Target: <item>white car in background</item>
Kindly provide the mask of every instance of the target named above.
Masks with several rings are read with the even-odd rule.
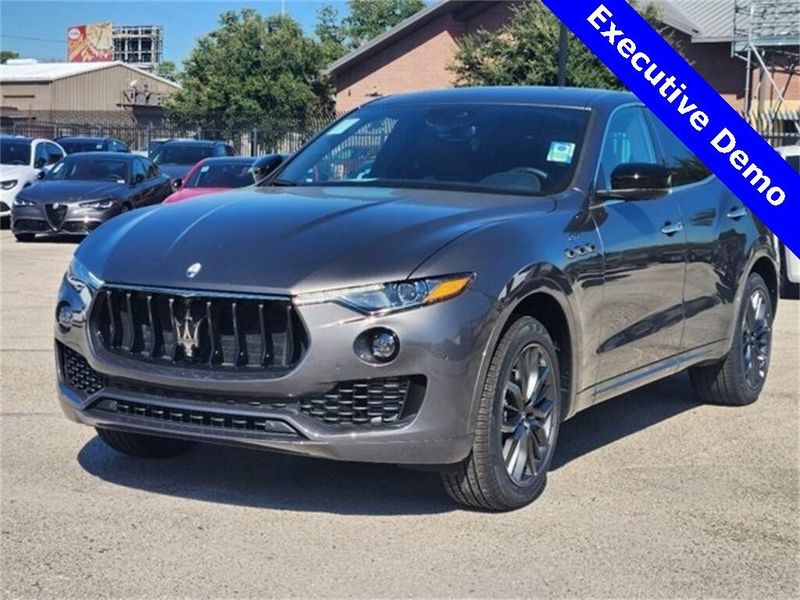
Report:
[[[42,171],[59,161],[66,153],[60,145],[50,140],[8,135],[0,135],[0,218],[6,220],[9,216],[14,200],[21,189],[32,182],[36,181]]]
[[[800,258],[787,248],[781,242],[780,246],[781,254],[781,295],[787,297],[798,297],[800,290]],[[800,145],[778,147],[776,151],[800,174]]]

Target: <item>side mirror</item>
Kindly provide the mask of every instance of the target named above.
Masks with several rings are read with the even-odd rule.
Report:
[[[256,165],[253,172],[254,178],[257,183],[270,174],[286,160],[286,156],[279,154],[274,154],[257,161]]]
[[[173,190],[177,190],[179,189],[183,186],[183,182],[181,178],[176,178],[171,182]]]
[[[39,180],[43,180],[47,174],[46,171],[42,170],[41,170],[36,174],[36,178]]]
[[[647,200],[660,198],[668,194],[671,189],[671,169],[663,165],[647,163],[625,163],[616,167],[611,174],[611,189],[605,190],[599,190],[595,192],[595,198],[599,200],[615,199],[630,200]]]
[[[38,158],[40,159],[36,159],[33,166],[37,169],[41,169],[45,167],[46,165],[46,159],[42,158]]]

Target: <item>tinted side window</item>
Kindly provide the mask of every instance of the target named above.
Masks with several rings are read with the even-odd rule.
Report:
[[[651,114],[651,119],[662,148],[666,163],[672,171],[672,186],[680,186],[700,181],[711,175],[710,171],[657,117]]]
[[[789,164],[794,168],[794,170],[800,173],[800,155],[796,155],[792,156],[788,156],[786,159]]]
[[[42,168],[48,164],[48,154],[46,146],[44,142],[39,142],[41,143],[36,144],[34,154],[34,167],[38,168]]]
[[[53,164],[59,161],[64,155],[63,151],[55,144],[49,142],[45,144],[48,157],[47,160],[47,164]]]
[[[147,178],[150,179],[154,178],[158,176],[160,172],[158,166],[153,163],[153,162],[146,159],[142,159],[147,168]]]
[[[608,123],[601,155],[599,175],[597,185],[598,189],[609,189],[611,172],[618,166],[627,163],[657,163],[656,155],[653,143],[643,111],[637,107],[621,108],[614,113]]]
[[[138,179],[147,179],[147,166],[143,159],[137,159],[133,161],[132,168],[132,179],[134,182]]]

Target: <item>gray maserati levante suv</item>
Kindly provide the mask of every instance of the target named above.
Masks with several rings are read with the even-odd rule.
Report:
[[[125,214],[99,227],[77,250],[58,296],[55,333],[60,403],[69,419],[95,427],[101,439],[118,451],[136,456],[165,458],[186,451],[195,441],[230,444],[343,460],[406,464],[440,469],[445,488],[456,501],[481,509],[506,510],[524,506],[542,493],[563,420],[597,403],[688,368],[699,400],[740,406],[757,400],[768,373],[779,269],[770,233],[633,95],[591,89],[519,88],[449,89],[378,99],[354,111],[327,128],[257,187]]]

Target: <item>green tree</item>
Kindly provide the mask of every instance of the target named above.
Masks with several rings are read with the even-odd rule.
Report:
[[[359,47],[421,10],[425,5],[424,0],[348,0],[348,15],[340,20],[338,10],[330,5],[325,5],[317,11],[317,24],[315,28],[315,34],[320,43],[325,60],[329,63],[339,58],[348,51]]]
[[[16,52],[7,50],[0,50],[0,64],[5,64],[8,60],[20,58],[20,54]]]
[[[227,130],[247,128],[270,122],[294,123],[300,125],[330,109],[330,91],[326,83],[319,80],[318,73],[321,66],[321,53],[317,43],[304,35],[298,23],[289,17],[281,16],[263,17],[253,9],[245,9],[239,12],[229,11],[221,15],[219,28],[200,39],[185,63],[181,77],[182,89],[171,96],[167,106],[168,114],[177,124]]]
[[[155,74],[171,81],[178,82],[180,74],[178,71],[175,63],[171,61],[162,61],[158,66]]]
[[[417,12],[424,7],[424,0],[348,0],[349,14],[343,21],[347,34],[349,48],[356,48],[376,37]]]
[[[323,5],[317,12],[317,23],[315,27],[315,35],[319,43],[324,64],[330,64],[346,53],[347,34],[339,18],[338,10],[333,5]]]
[[[449,67],[456,76],[457,85],[557,85],[560,22],[541,2],[531,2],[512,7],[512,16],[509,22],[498,31],[480,30],[473,34],[464,37],[459,41],[454,64]],[[566,67],[566,82],[568,86],[622,89],[623,85],[591,51],[576,37],[570,33],[568,37],[568,55]],[[638,10],[658,30],[664,35],[665,27],[658,19],[658,11],[654,5],[648,4]],[[667,36],[668,40],[674,45],[676,41]]]

